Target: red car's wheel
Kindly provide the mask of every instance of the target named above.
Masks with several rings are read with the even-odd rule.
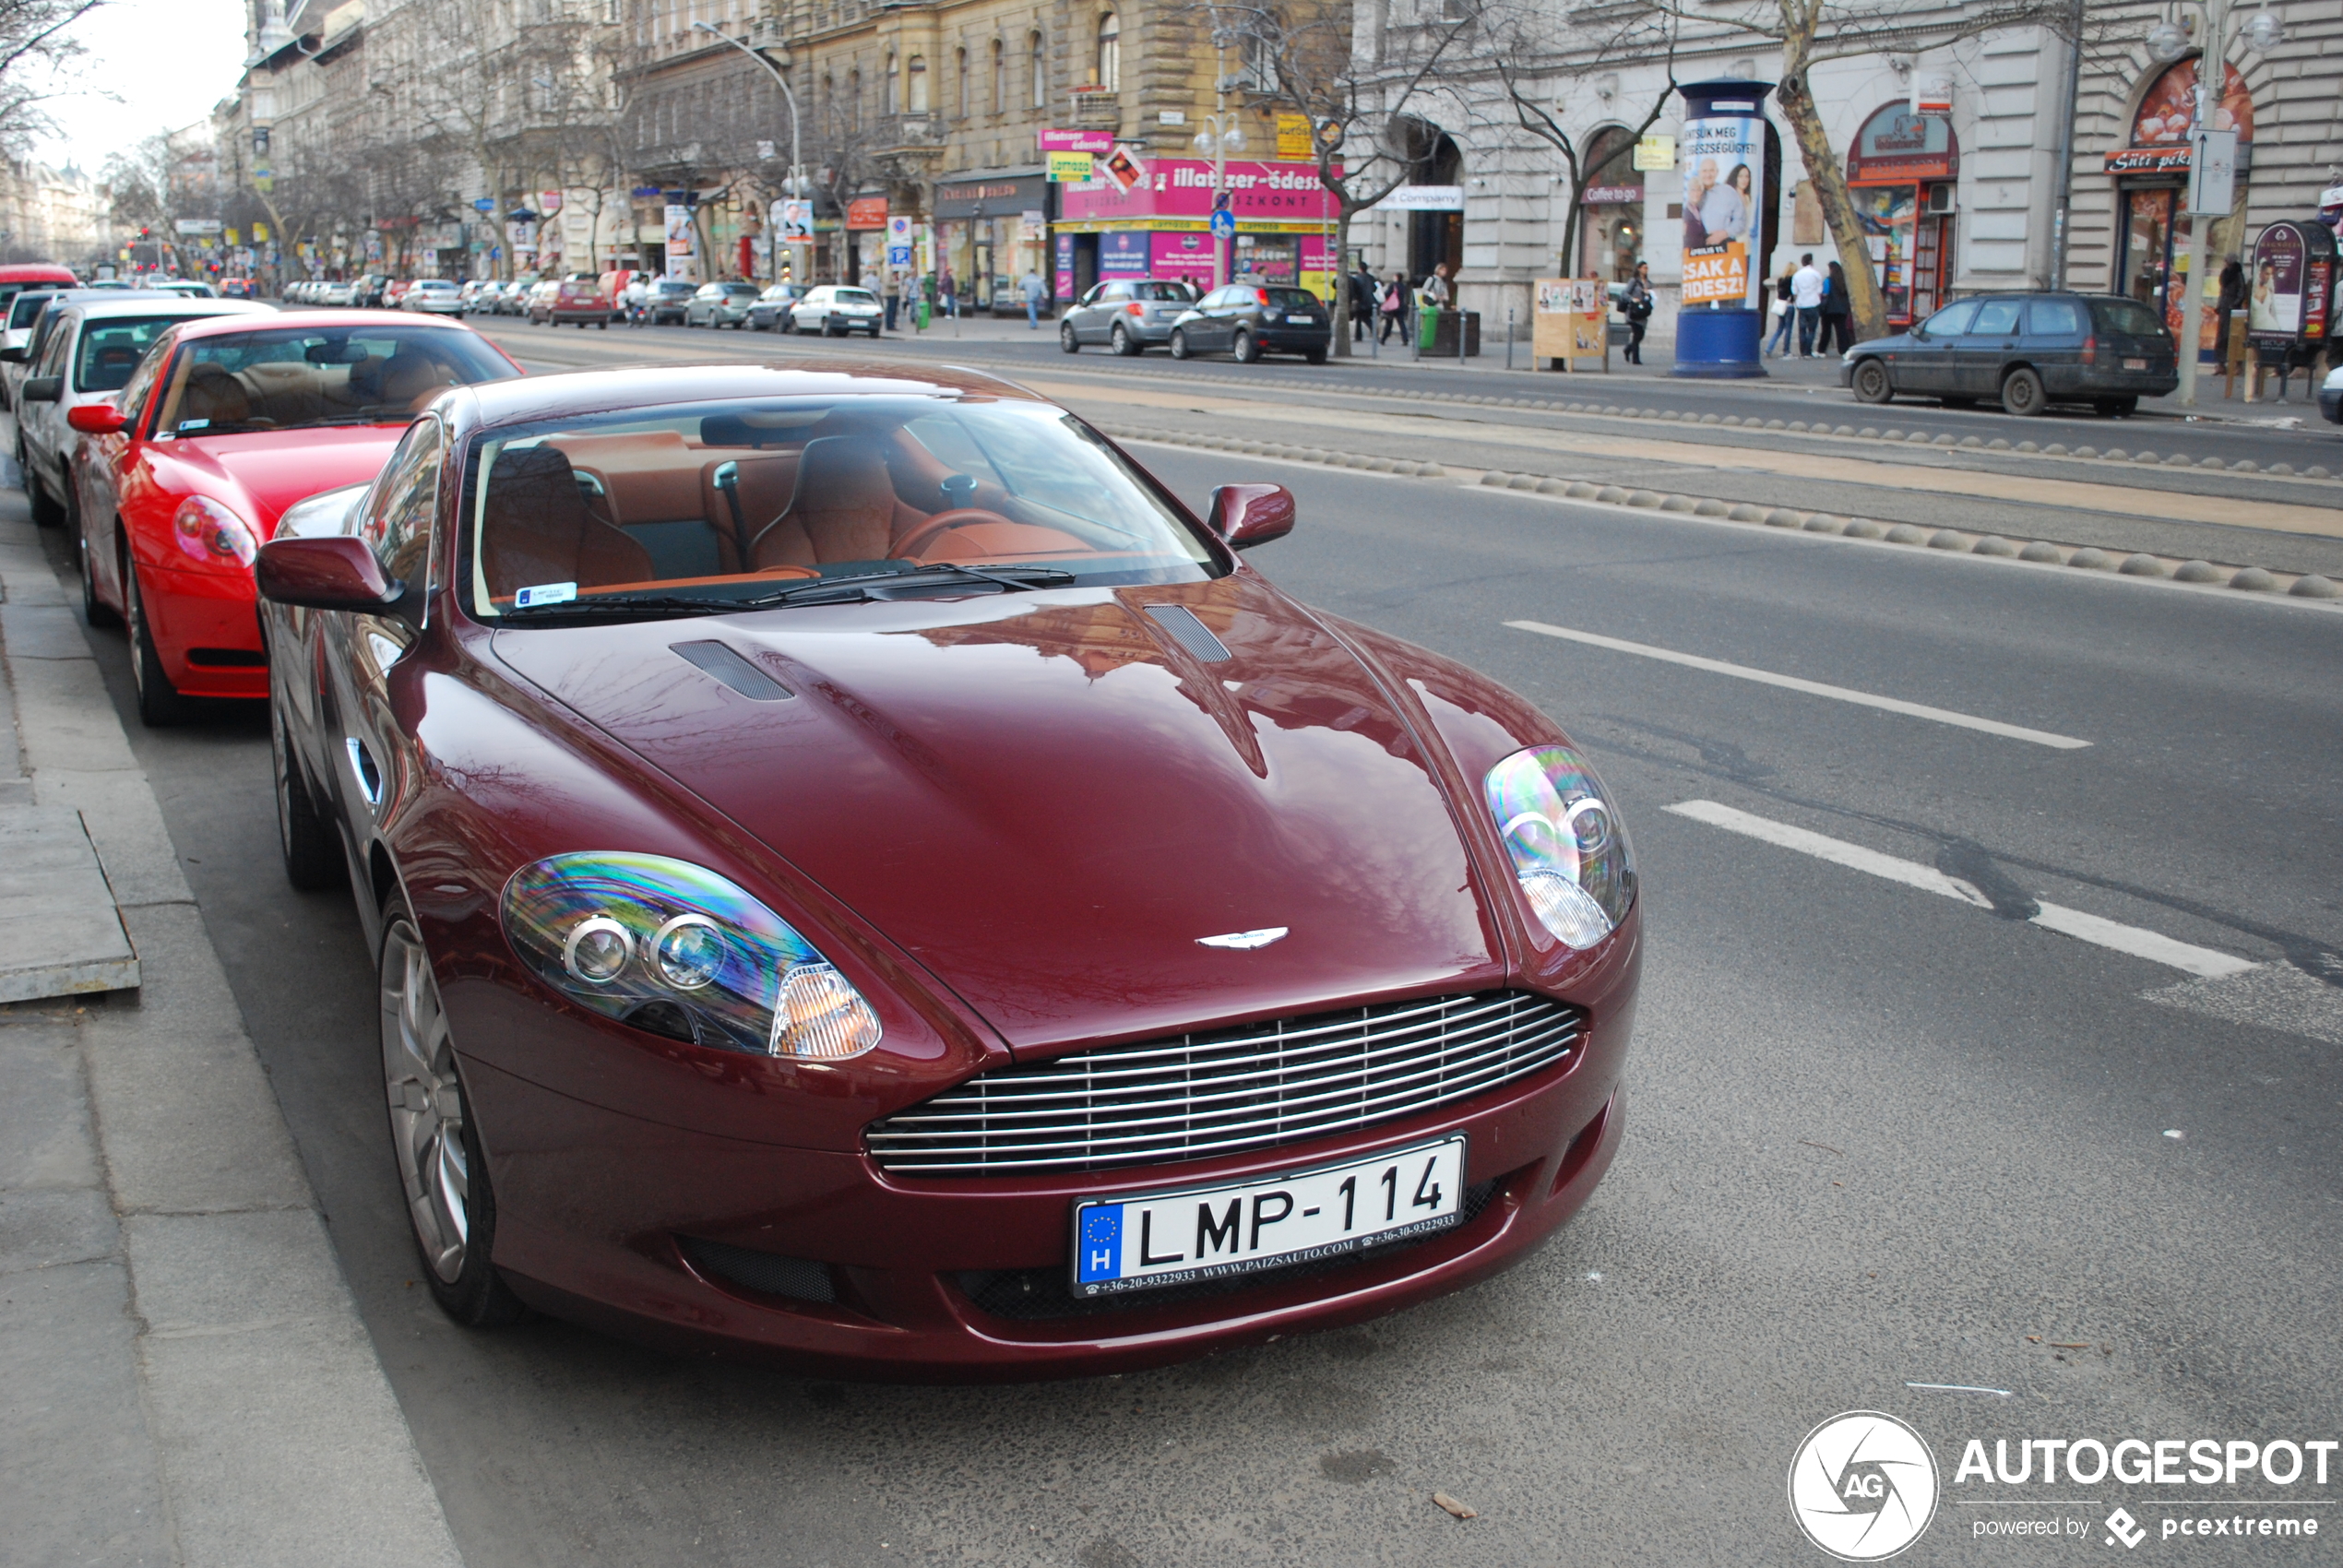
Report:
[[[166,728],[184,721],[192,712],[188,700],[180,695],[162,669],[144,611],[135,566],[125,565],[123,576],[129,647],[137,713],[143,724],[149,728]]]

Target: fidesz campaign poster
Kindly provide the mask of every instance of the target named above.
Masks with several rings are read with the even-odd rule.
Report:
[[[1684,172],[1683,303],[1688,305],[1705,303],[1762,307],[1757,293],[1762,281],[1753,254],[1762,236],[1764,120],[1754,117],[1726,115],[1688,120],[1680,145],[1681,166]]]

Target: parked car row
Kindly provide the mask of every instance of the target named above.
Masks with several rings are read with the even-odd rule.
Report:
[[[1240,281],[1201,294],[1184,279],[1131,279],[1101,281],[1071,303],[1061,317],[1059,338],[1062,350],[1074,354],[1088,344],[1108,347],[1120,355],[1136,356],[1160,344],[1177,360],[1226,351],[1241,362],[1253,362],[1268,354],[1296,354],[1312,363],[1324,363],[1332,344],[1333,326],[1327,306],[1305,288]]]

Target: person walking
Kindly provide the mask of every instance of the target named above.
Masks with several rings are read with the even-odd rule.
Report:
[[[621,294],[624,317],[630,327],[638,328],[646,325],[648,291],[641,271],[632,272]]]
[[[1796,267],[1786,259],[1780,273],[1772,285],[1774,296],[1771,311],[1777,325],[1773,335],[1763,351],[1762,357],[1778,357],[1788,352],[1795,320],[1791,294],[1791,280]]]
[[[957,317],[957,296],[954,277],[947,264],[941,271],[938,281],[938,296],[943,315],[947,317]]]
[[[1648,265],[1639,263],[1624,292],[1623,303],[1629,329],[1629,337],[1622,356],[1625,362],[1642,365],[1641,348],[1654,306],[1654,298],[1648,276]]]
[[[1822,350],[1826,356],[1842,354],[1853,346],[1851,328],[1851,299],[1848,280],[1841,263],[1834,258],[1828,265],[1826,290],[1821,304]]]
[[[1350,314],[1353,342],[1363,341],[1374,335],[1377,289],[1374,275],[1362,265],[1349,278],[1350,298]]]
[[[1791,277],[1791,300],[1798,317],[1799,359],[1813,359],[1815,337],[1820,324],[1822,300],[1826,287],[1826,276],[1814,266],[1812,252],[1801,256],[1801,266]]]
[[[1020,291],[1025,303],[1029,329],[1037,330],[1041,307],[1047,294],[1038,272],[1029,267],[1021,279]]]
[[[1389,282],[1383,287],[1377,307],[1380,317],[1377,344],[1387,341],[1402,326],[1402,314],[1408,291],[1404,272],[1395,271]]]
[[[884,315],[884,330],[890,332],[897,331],[901,295],[901,275],[898,269],[889,267],[886,271],[883,288]]]

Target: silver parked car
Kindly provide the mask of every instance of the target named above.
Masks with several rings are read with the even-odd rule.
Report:
[[[1086,344],[1108,345],[1124,356],[1138,355],[1148,346],[1167,342],[1174,321],[1195,303],[1197,295],[1185,282],[1175,279],[1139,279],[1102,280],[1066,309],[1061,322],[1061,349],[1071,354]]]

